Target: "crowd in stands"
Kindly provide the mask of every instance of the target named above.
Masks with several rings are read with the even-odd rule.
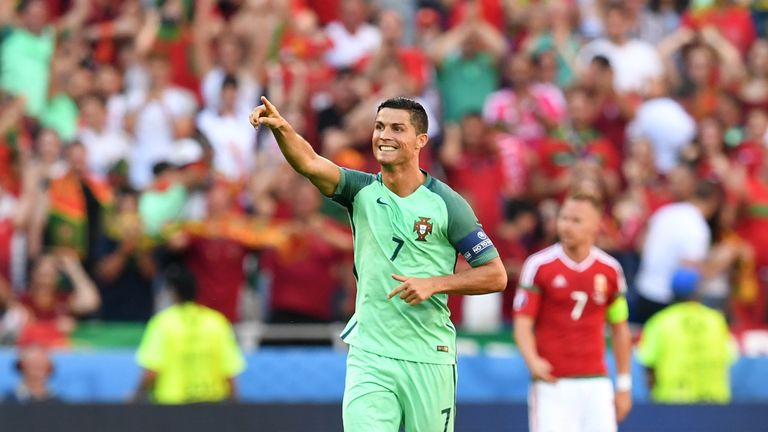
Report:
[[[265,94],[322,155],[343,166],[375,173],[378,167],[369,146],[376,105],[387,97],[406,96],[420,101],[428,110],[430,144],[421,154],[421,166],[467,198],[499,249],[510,277],[507,291],[494,296],[450,299],[454,322],[468,329],[493,330],[510,323],[515,286],[522,262],[529,254],[556,241],[554,223],[560,199],[574,186],[596,190],[608,204],[599,245],[619,259],[630,282],[630,314],[640,323],[672,301],[671,274],[682,265],[701,268],[700,300],[725,314],[732,328],[760,327],[768,324],[768,54],[768,5],[760,1],[602,0],[21,0],[0,2],[0,338],[6,342],[35,342],[64,347],[78,319],[145,322],[164,304],[162,270],[183,263],[198,280],[198,301],[223,313],[230,321],[327,322],[348,318],[354,305],[351,232],[344,212],[287,167],[270,132],[251,128],[247,115]]]

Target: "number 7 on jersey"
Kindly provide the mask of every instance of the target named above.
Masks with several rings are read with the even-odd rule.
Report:
[[[392,237],[392,241],[393,241],[398,244],[397,245],[392,256],[391,255],[390,261],[394,261],[398,255],[403,246],[405,242],[403,240],[396,237]]]
[[[571,317],[574,321],[578,320],[581,316],[583,312],[589,297],[587,293],[582,291],[572,291],[571,294],[571,298],[576,302],[571,312]]]

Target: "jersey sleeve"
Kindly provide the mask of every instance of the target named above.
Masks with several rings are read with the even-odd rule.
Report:
[[[162,326],[157,317],[154,317],[148,324],[137,351],[136,358],[137,362],[142,368],[153,371],[158,371],[162,369],[163,363],[165,357],[164,343],[162,333]]]
[[[242,353],[237,343],[233,329],[226,319],[222,317],[220,323],[222,330],[222,344],[221,359],[222,361],[220,366],[222,374],[227,377],[234,377],[241,373],[245,368],[245,361]]]
[[[660,355],[661,339],[661,331],[659,321],[659,317],[655,316],[648,320],[643,329],[643,331],[637,347],[636,353],[638,361],[643,365],[652,369],[656,364]]]
[[[538,269],[538,265],[533,264],[529,258],[523,265],[520,276],[517,290],[514,298],[513,305],[514,312],[534,317],[538,316],[541,294],[540,288],[536,283],[536,276]]]
[[[606,309],[605,316],[607,322],[614,324],[626,321],[629,317],[628,304],[626,298],[627,285],[623,270],[620,264],[616,261],[616,287],[611,297],[611,301]]]
[[[375,181],[376,176],[372,174],[340,167],[340,179],[332,199],[347,208],[351,207],[355,197],[360,190],[369,185]]]
[[[468,203],[456,192],[451,190],[450,193],[440,194],[446,204],[448,215],[448,238],[451,244],[466,260],[473,268],[487,263],[500,255],[491,240],[484,231]]]

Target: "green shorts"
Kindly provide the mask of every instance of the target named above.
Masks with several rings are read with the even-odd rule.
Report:
[[[454,432],[456,383],[457,377],[455,365],[435,364],[406,361],[380,356],[351,346],[347,358],[346,380],[343,402],[343,423],[345,432],[398,432],[403,424],[406,432]]]

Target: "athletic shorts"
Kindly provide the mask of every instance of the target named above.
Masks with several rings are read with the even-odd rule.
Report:
[[[562,378],[553,383],[542,381],[536,381],[531,384],[529,392],[529,432],[614,432],[618,429],[615,416],[614,393],[611,380],[606,377],[592,377],[590,378]]]
[[[406,432],[454,432],[456,383],[457,377],[455,365],[421,363],[384,357],[351,346],[347,358],[346,378],[343,402],[343,423],[345,432],[398,432],[403,424]]]

